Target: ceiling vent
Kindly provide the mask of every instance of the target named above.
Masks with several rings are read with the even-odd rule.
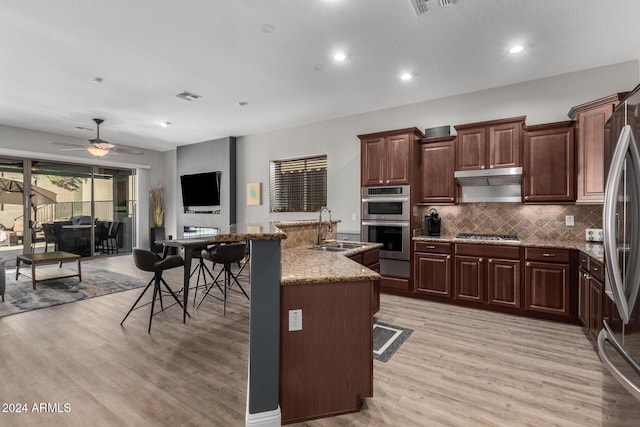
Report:
[[[427,4],[427,0],[411,0],[414,10],[417,16],[419,16],[427,12],[428,11]]]
[[[177,97],[185,100],[190,101],[197,100],[195,99],[201,98],[201,96],[188,91],[184,91],[176,95]]]
[[[427,0],[411,0],[412,5],[417,16],[420,16],[428,11],[427,4]],[[439,7],[444,7],[452,5],[458,1],[456,0],[438,0]]]

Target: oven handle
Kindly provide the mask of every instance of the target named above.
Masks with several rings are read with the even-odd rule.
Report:
[[[379,221],[363,221],[362,224],[364,226],[392,226],[409,227],[409,222],[393,222],[383,221],[385,222]]]
[[[408,202],[410,201],[409,197],[381,197],[377,198],[362,198],[362,202],[364,203],[369,202]]]

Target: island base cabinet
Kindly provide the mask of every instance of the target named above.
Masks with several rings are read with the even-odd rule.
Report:
[[[280,380],[280,405],[283,424],[359,411],[362,400],[373,395],[373,327],[371,303],[374,281],[357,281],[353,282],[299,284],[281,287]],[[302,310],[302,330],[290,331],[289,314],[290,310]]]

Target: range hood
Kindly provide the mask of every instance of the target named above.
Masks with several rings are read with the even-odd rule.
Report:
[[[454,176],[458,183],[461,187],[470,186],[490,186],[513,185],[520,185],[522,176],[522,167],[513,167],[511,168],[501,168],[463,171],[455,171]]]

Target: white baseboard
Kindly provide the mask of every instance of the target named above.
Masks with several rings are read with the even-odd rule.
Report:
[[[279,406],[274,410],[254,414],[246,413],[246,426],[267,427],[281,427],[281,412]]]

